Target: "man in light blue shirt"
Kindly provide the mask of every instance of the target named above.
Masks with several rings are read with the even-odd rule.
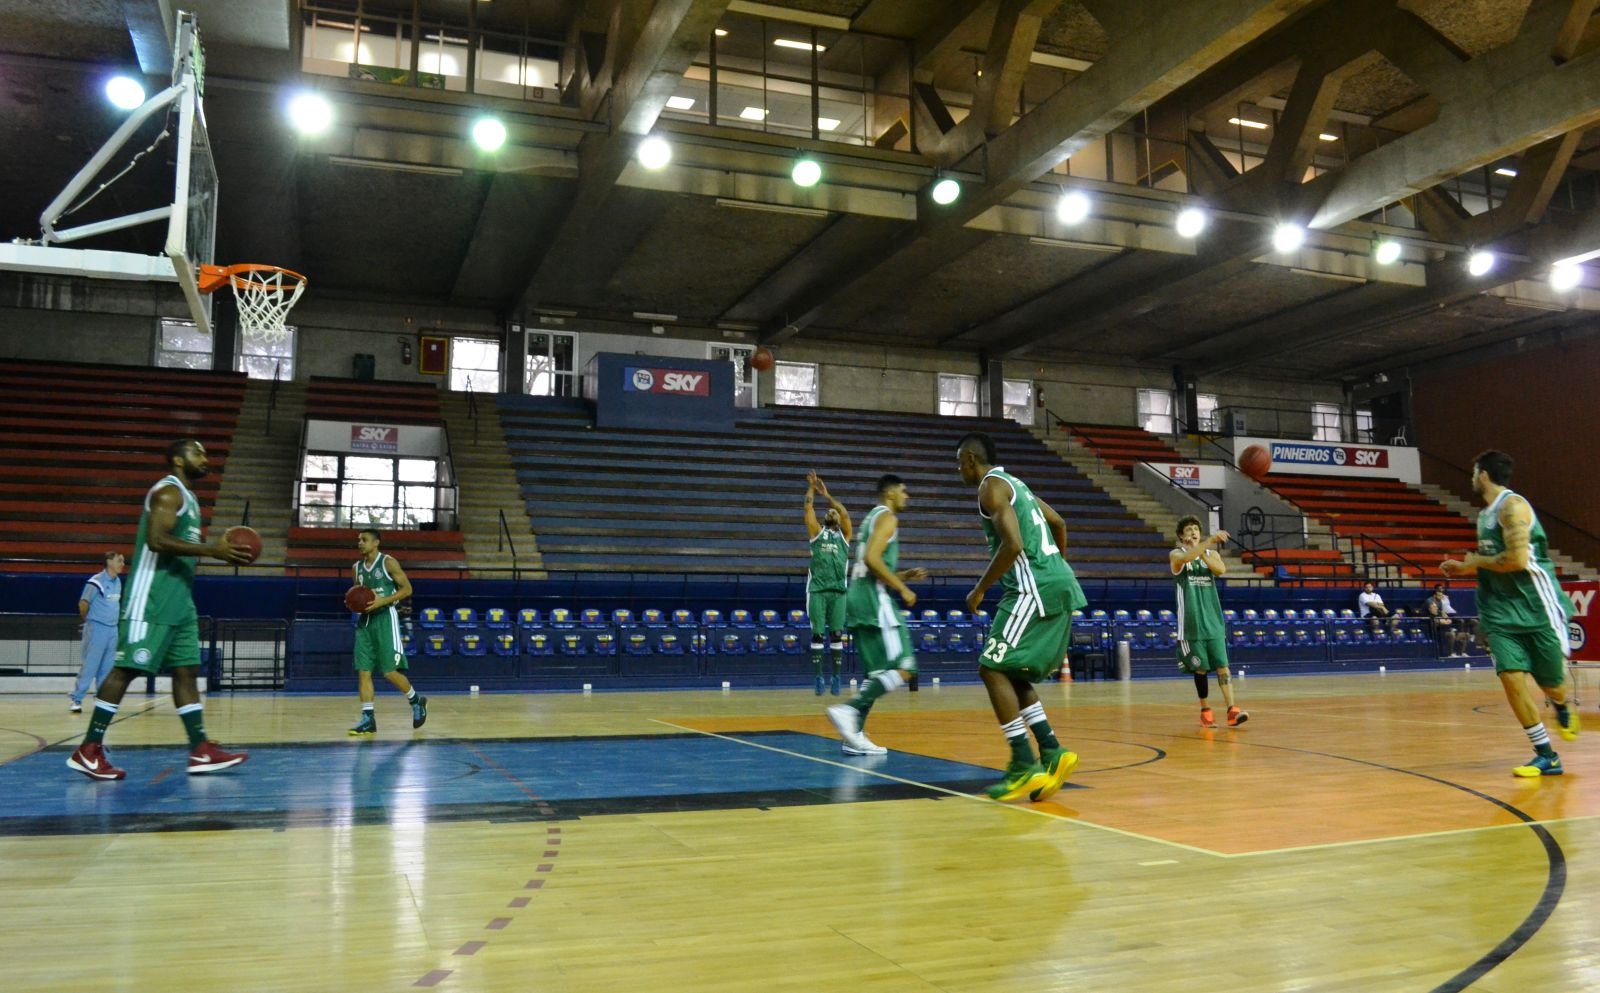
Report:
[[[122,586],[121,575],[126,565],[123,553],[113,551],[105,553],[105,568],[87,581],[80,596],[78,606],[82,628],[82,668],[70,698],[70,712],[82,712],[82,700],[93,684],[97,689],[109,674],[114,664],[117,646]]]

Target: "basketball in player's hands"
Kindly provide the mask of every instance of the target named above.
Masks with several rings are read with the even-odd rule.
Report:
[[[344,601],[347,608],[353,612],[360,613],[364,612],[376,599],[376,593],[370,588],[357,585],[349,588],[344,595]]]
[[[260,557],[263,547],[262,540],[258,532],[248,526],[240,525],[228,528],[223,535],[224,539],[229,545],[246,550],[248,554],[247,562],[253,562]]]
[[[750,362],[751,367],[759,371],[767,371],[773,367],[775,358],[771,350],[764,345],[755,350],[751,357]]]
[[[1272,461],[1271,456],[1265,448],[1257,443],[1247,447],[1240,456],[1238,463],[1238,468],[1247,475],[1254,479],[1259,480],[1266,476],[1271,469]]]

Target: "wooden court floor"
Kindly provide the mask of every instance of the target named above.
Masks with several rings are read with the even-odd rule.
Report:
[[[1600,989],[1600,720],[1592,687],[1583,704],[1591,733],[1560,747],[1568,775],[1525,782],[1508,773],[1529,751],[1489,671],[1245,679],[1240,690],[1253,719],[1241,729],[1200,730],[1187,681],[1050,685],[1043,696],[1060,736],[1084,758],[1068,787],[1048,803],[1001,805],[972,796],[1005,760],[1004,745],[978,685],[949,685],[886,698],[866,728],[891,754],[877,759],[843,757],[810,689],[434,697],[427,726],[415,733],[396,694],[380,695],[376,739],[348,740],[357,705],[351,696],[216,695],[206,703],[212,737],[253,751],[251,761],[226,776],[186,777],[181,727],[169,701],[130,694],[106,744],[128,780],[93,784],[63,766],[84,725],[56,696],[0,696],[0,991],[637,991],[972,993],[1031,991],[1314,991],[1551,993]]]

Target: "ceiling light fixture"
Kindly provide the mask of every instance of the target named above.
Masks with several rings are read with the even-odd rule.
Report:
[[[818,52],[826,51],[826,47],[821,45],[814,46],[809,43],[785,38],[779,38],[774,41],[774,46],[810,52],[814,50]]]
[[[1228,123],[1251,129],[1262,130],[1268,129],[1269,125],[1265,123],[1237,117],[1228,118]]]
[[[835,130],[840,126],[841,120],[823,117],[817,119],[817,126],[820,131],[830,132]]]
[[[1378,265],[1389,265],[1400,259],[1402,252],[1402,247],[1400,243],[1392,239],[1379,239],[1374,243],[1373,252],[1373,258]]]
[[[1469,274],[1473,276],[1483,276],[1493,269],[1497,260],[1494,252],[1486,250],[1473,250],[1469,257],[1467,266]]]
[[[1204,209],[1192,206],[1186,207],[1179,211],[1175,218],[1174,226],[1177,234],[1185,238],[1195,238],[1207,227],[1208,215]]]
[[[119,75],[113,77],[106,82],[104,89],[105,96],[116,108],[123,110],[134,110],[145,102],[146,94],[143,86],[138,80],[126,75]]]
[[[1565,292],[1575,288],[1582,282],[1582,272],[1578,264],[1568,263],[1558,263],[1551,267],[1548,278],[1551,288],[1559,292]]]
[[[957,180],[950,178],[943,178],[936,181],[930,192],[930,196],[936,204],[943,206],[951,204],[959,198],[961,190],[960,184]]]
[[[1494,170],[1494,174],[1505,177],[1512,178],[1518,176],[1518,170],[1507,167],[1499,167]]]
[[[822,176],[822,170],[819,162],[810,156],[802,155],[793,163],[791,171],[791,178],[796,185],[807,188],[815,186],[820,180]]]
[[[715,36],[720,37],[726,37],[729,33],[726,29],[718,28],[714,30]]]
[[[1340,136],[1329,133],[1323,132],[1318,135],[1320,141],[1329,142],[1334,142],[1340,140]]]
[[[767,109],[751,106],[747,106],[740,112],[739,117],[744,120],[751,121],[760,121],[764,120],[768,113]]]
[[[644,139],[639,145],[637,152],[637,158],[641,165],[650,170],[658,170],[664,167],[672,160],[672,150],[670,144],[663,138],[656,136],[651,136]]]
[[[507,138],[507,132],[504,124],[494,117],[484,117],[475,122],[472,129],[472,136],[475,143],[481,150],[488,152],[498,151],[503,146]]]
[[[685,111],[691,110],[694,106],[696,102],[695,98],[679,96],[668,97],[666,104],[667,108],[672,110]]]
[[[293,127],[303,135],[316,135],[324,132],[331,126],[334,116],[332,104],[324,97],[319,94],[311,92],[300,92],[290,99],[287,106],[288,117]]]
[[[1086,219],[1092,207],[1089,198],[1080,191],[1065,191],[1058,200],[1056,208],[1056,217],[1059,222],[1069,225],[1075,225]]]
[[[1304,242],[1306,233],[1304,228],[1297,224],[1289,223],[1280,223],[1274,230],[1272,237],[1272,244],[1275,251],[1281,253],[1287,253],[1292,252],[1300,248]]]

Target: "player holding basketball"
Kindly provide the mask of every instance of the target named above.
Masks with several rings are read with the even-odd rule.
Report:
[[[963,482],[978,486],[980,516],[992,559],[965,601],[970,612],[977,612],[988,589],[998,580],[1005,588],[979,660],[980,674],[1012,754],[1002,781],[985,790],[992,798],[1006,802],[1026,795],[1037,802],[1055,794],[1078,762],[1077,754],[1059,745],[1033,686],[1061,667],[1069,647],[1071,612],[1087,603],[1073,572],[1062,556],[1067,534],[1063,519],[1024,483],[997,465],[994,442],[987,434],[975,432],[964,436],[958,444],[958,465]],[[1028,731],[1036,737],[1040,752],[1036,761]]]
[[[1546,534],[1526,499],[1508,489],[1514,466],[1511,456],[1489,449],[1475,458],[1470,479],[1474,492],[1486,504],[1477,521],[1478,550],[1459,560],[1445,559],[1440,570],[1448,577],[1477,575],[1479,623],[1511,708],[1537,752],[1530,763],[1512,769],[1517,777],[1561,776],[1564,770],[1540,716],[1534,693],[1535,684],[1553,704],[1561,737],[1573,741],[1581,731],[1578,712],[1567,704],[1566,660],[1571,651],[1567,623],[1574,612],[1549,559]]]
[[[915,605],[917,598],[905,582],[926,579],[928,570],[917,568],[898,571],[898,515],[910,500],[900,477],[888,473],[878,480],[879,504],[866,514],[860,529],[845,602],[845,622],[853,640],[866,678],[856,696],[849,702],[828,707],[826,713],[843,738],[842,751],[854,755],[880,755],[888,750],[868,740],[862,729],[876,699],[903,686],[916,669],[911,639],[889,592],[897,594],[907,609]]]
[[[1208,672],[1214,672],[1226,706],[1227,726],[1235,727],[1246,722],[1249,715],[1236,705],[1226,651],[1226,627],[1214,579],[1225,575],[1226,565],[1214,548],[1230,539],[1227,531],[1219,531],[1203,539],[1200,518],[1191,515],[1181,518],[1176,525],[1178,544],[1168,555],[1175,586],[1178,631],[1177,656],[1179,668],[1193,675],[1201,707],[1200,723],[1203,728],[1216,728],[1214,714],[1208,703]]]
[[[396,604],[410,597],[414,591],[405,572],[394,558],[380,551],[381,535],[371,528],[358,531],[357,547],[362,557],[353,564],[353,584],[372,590],[375,596],[363,611],[356,630],[354,660],[362,709],[360,721],[347,732],[351,737],[376,734],[374,685],[372,675],[374,668],[404,694],[412,709],[413,728],[420,728],[427,719],[427,697],[420,696],[403,671],[408,667]]]
[[[844,631],[845,579],[852,529],[848,512],[842,504],[831,496],[825,485],[814,471],[808,474],[808,488],[804,503],[805,519],[810,546],[810,563],[807,575],[807,610],[812,632],[810,649],[815,678],[815,694],[820,697],[824,691],[823,649],[826,641],[831,657],[829,688],[834,696],[839,695]],[[820,495],[831,505],[822,522],[818,522],[814,508],[815,495]]]
[[[170,673],[175,710],[185,726],[191,749],[186,770],[191,774],[207,774],[246,762],[247,753],[227,753],[206,737],[196,674],[201,661],[197,617],[192,591],[197,557],[204,556],[235,564],[247,564],[253,557],[248,549],[230,544],[225,536],[205,544],[200,506],[191,488],[209,472],[205,448],[195,439],[181,439],[167,446],[166,458],[170,473],[151,486],[144,501],[123,599],[114,667],[99,689],[86,736],[67,760],[68,767],[96,780],[121,780],[127,773],[113,766],[103,746],[104,735],[117,712],[128,685],[136,676]]]

